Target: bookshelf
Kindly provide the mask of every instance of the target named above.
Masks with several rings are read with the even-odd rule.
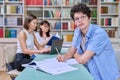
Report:
[[[6,38],[4,39],[11,38],[16,38],[17,37],[17,33],[20,31],[23,26],[24,12],[24,0],[0,0],[0,39]]]
[[[120,1],[118,0],[99,0],[98,6],[99,4],[99,10],[98,10],[99,12],[98,16],[99,14],[98,18],[99,16],[99,20],[98,25],[99,25],[103,28],[105,29],[108,34],[110,38],[119,38],[120,36],[120,9],[119,11],[120,5]]]
[[[97,4],[97,0],[40,0],[40,3],[39,0],[26,0],[26,14],[33,14],[37,16],[40,23],[41,20],[48,20],[50,22],[51,26],[51,32],[53,35],[57,33],[58,33],[59,36],[64,38],[64,41],[67,42],[71,42],[72,40],[73,35],[75,27],[77,27],[74,24],[73,20],[70,17],[70,10],[73,5],[78,3],[79,2],[84,3],[88,5],[92,11],[92,23],[98,24],[96,23],[98,23],[97,20],[97,9],[98,11],[97,7],[98,9]],[[38,3],[39,1],[39,5]]]

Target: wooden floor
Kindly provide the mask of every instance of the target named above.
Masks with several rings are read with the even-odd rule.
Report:
[[[12,80],[9,75],[5,72],[0,72],[0,80]]]

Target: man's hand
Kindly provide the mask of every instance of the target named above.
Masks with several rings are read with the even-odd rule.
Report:
[[[76,54],[75,52],[74,57],[80,64],[86,64],[86,60],[85,62],[83,55],[81,55],[77,53]]]
[[[74,58],[81,64],[85,64],[94,56],[94,52],[90,51],[86,50],[88,51],[84,51],[86,52],[82,54],[75,53],[74,55]]]
[[[64,60],[64,56],[58,54],[57,56],[57,60],[60,62],[63,62]]]

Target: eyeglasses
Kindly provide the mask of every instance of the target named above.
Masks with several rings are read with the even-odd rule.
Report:
[[[75,21],[79,21],[79,20],[83,21],[87,16],[84,15],[84,16],[74,18]]]

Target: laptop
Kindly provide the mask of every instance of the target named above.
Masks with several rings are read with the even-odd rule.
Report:
[[[61,49],[62,49],[63,39],[56,39],[56,40],[52,40],[52,44],[51,44],[51,51],[45,54],[49,54],[52,55],[52,54],[58,54],[58,52],[61,52]],[[56,50],[56,48],[58,49]],[[57,51],[59,51],[57,52]]]

